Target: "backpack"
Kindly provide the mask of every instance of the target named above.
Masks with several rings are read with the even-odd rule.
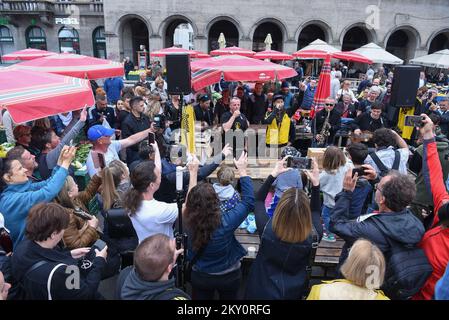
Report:
[[[374,218],[373,221],[378,229],[383,235],[387,241],[390,247],[389,255],[387,255],[387,264],[384,282],[381,288],[390,299],[395,300],[407,300],[420,291],[430,275],[432,274],[433,270],[424,252],[421,248],[414,246],[407,246],[392,239],[385,235]]]
[[[388,169],[380,159],[375,152],[373,152],[369,154],[376,165],[380,171],[380,177],[384,177],[388,174],[390,170],[397,170],[399,169],[400,161],[400,154],[398,150],[394,150],[395,156],[392,168]]]

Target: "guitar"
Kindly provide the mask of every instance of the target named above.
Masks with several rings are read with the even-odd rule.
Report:
[[[358,135],[353,132],[351,132],[350,137],[352,143],[368,142],[372,139],[373,135],[373,134],[371,131],[365,130],[360,134]]]

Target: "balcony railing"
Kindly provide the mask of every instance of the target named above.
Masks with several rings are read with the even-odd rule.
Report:
[[[103,3],[101,2],[68,2],[62,2],[62,3],[46,1],[34,1],[30,0],[26,1],[6,0],[0,0],[0,12],[10,14],[29,14],[52,13],[56,15],[71,15],[75,14],[84,15],[103,15]]]

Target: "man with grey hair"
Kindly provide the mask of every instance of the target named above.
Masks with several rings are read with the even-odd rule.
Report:
[[[360,114],[366,112],[370,112],[372,104],[375,102],[381,93],[380,87],[376,86],[372,86],[369,91],[368,96],[366,99],[360,102],[359,107],[358,114]]]
[[[139,74],[139,80],[135,85],[134,87],[138,87],[138,86],[146,88],[150,90],[151,90],[151,84],[148,80],[147,82],[147,72],[142,70]]]
[[[124,67],[126,79],[128,79],[128,74],[129,72],[134,70],[134,65],[132,61],[130,61],[130,57],[126,57],[124,61]]]

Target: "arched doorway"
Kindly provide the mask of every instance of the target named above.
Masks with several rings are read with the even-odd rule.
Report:
[[[40,27],[32,26],[27,29],[25,33],[26,37],[26,42],[27,48],[33,48],[43,50],[47,50],[46,37],[44,30]]]
[[[299,36],[297,49],[299,50],[305,47],[310,43],[316,40],[317,39],[323,40],[323,41],[327,42],[325,31],[319,26],[315,24],[311,24],[302,29],[302,30]]]
[[[106,39],[104,34],[105,30],[104,27],[97,27],[93,32],[93,37],[92,35],[93,43],[93,50],[94,56],[99,58],[106,59],[107,56],[106,51]]]
[[[343,39],[342,46],[342,51],[351,51],[356,49],[372,41],[371,37],[367,29],[365,28],[357,26],[353,27],[346,32]]]
[[[273,50],[282,51],[283,39],[282,31],[278,25],[272,22],[264,22],[257,27],[254,32],[253,39],[253,46],[252,50],[257,52],[265,50],[266,46],[264,42],[268,34],[271,34],[272,41],[271,48]]]
[[[165,48],[175,46],[185,49],[190,50],[194,49],[193,37],[194,39],[194,31],[192,26],[187,20],[183,19],[176,19],[169,24],[166,29],[165,34],[165,39],[164,46]]]
[[[430,44],[428,53],[431,54],[437,51],[443,50],[445,49],[449,49],[449,31],[445,32],[443,32],[436,35],[432,40]]]
[[[396,56],[402,59],[406,62],[414,58],[415,51],[417,47],[417,41],[415,35],[410,31],[405,29],[397,30],[390,35],[387,41],[386,50]]]
[[[59,42],[59,49],[61,53],[65,53],[64,52],[80,54],[79,35],[77,30],[73,28],[68,27],[64,27],[62,28],[61,28],[58,34]]]
[[[239,46],[239,32],[236,26],[232,22],[225,20],[219,20],[212,25],[209,30],[208,39],[208,50],[209,52],[213,50],[219,49],[218,39],[221,33],[223,33],[225,37],[226,41],[226,47],[235,46]]]
[[[142,51],[143,47],[148,53],[150,51],[149,44],[149,32],[146,23],[142,20],[136,17],[132,17],[124,21],[122,25],[121,31],[120,46],[121,51],[124,57],[130,57],[131,61],[133,61],[135,65],[138,65],[138,51]]]
[[[12,34],[9,28],[5,26],[0,26],[0,54],[2,55],[10,53],[14,51],[14,39]]]

